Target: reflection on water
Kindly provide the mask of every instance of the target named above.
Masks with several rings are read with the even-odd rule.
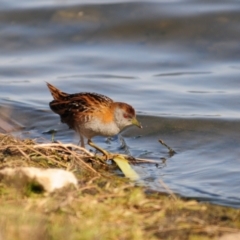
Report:
[[[240,6],[234,1],[173,1],[136,2],[122,1],[84,1],[80,4],[75,1],[21,1],[21,6],[16,1],[0,2],[0,99],[1,121],[5,121],[4,130],[12,130],[7,126],[4,111],[11,111],[12,125],[26,127],[22,132],[23,137],[30,136],[51,139],[51,135],[41,134],[52,128],[56,128],[58,141],[78,143],[78,139],[71,130],[59,122],[59,118],[49,110],[48,103],[51,99],[45,83],[47,81],[69,93],[84,91],[96,92],[107,95],[117,101],[125,101],[136,108],[145,129],[130,129],[123,134],[130,153],[135,156],[159,160],[158,166],[148,164],[134,167],[140,172],[145,184],[155,190],[164,191],[158,179],[162,179],[174,191],[184,196],[189,196],[216,203],[239,207],[240,178],[238,176],[239,163],[240,97],[240,83],[239,79],[240,69],[239,55],[240,49]],[[124,151],[117,136],[107,143],[101,137],[94,139],[98,144],[111,151]],[[170,157],[166,149],[158,143],[158,139],[162,139],[178,153]]]

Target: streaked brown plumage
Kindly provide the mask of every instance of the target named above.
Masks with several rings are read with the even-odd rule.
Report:
[[[83,93],[69,94],[61,91],[52,85],[48,83],[46,83],[54,99],[49,104],[52,111],[60,115],[61,121],[79,133],[81,141],[81,146],[85,147],[84,146],[84,141],[83,137],[87,138],[90,145],[92,137],[97,136],[112,136],[117,134],[121,131],[126,127],[130,125],[135,125],[141,128],[141,124],[137,121],[134,108],[126,103],[119,102],[115,102],[108,97],[100,94],[94,93]]]

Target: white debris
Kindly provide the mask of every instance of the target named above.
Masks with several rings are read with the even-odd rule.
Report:
[[[48,192],[52,192],[58,189],[71,185],[77,186],[77,180],[73,173],[70,172],[65,170],[59,169],[44,169],[32,167],[20,167],[16,168],[5,168],[1,170],[0,171],[0,179],[2,179],[6,181],[11,183],[12,182],[17,183],[23,181],[26,185],[26,183],[33,182],[42,186],[44,190]]]

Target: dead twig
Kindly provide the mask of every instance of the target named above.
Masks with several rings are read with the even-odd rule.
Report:
[[[67,148],[69,147],[77,149],[83,152],[92,157],[95,156],[86,149],[76,145],[72,144],[64,144],[60,142],[56,143],[52,143],[42,144],[37,144],[32,147],[37,148],[45,148],[54,147],[58,147],[63,146],[61,147]]]
[[[178,199],[171,189],[164,183],[162,179],[159,179],[160,184],[163,186],[163,187],[170,195],[176,202]]]
[[[158,141],[169,150],[169,154],[172,156],[173,155],[177,153],[162,140],[160,138]]]

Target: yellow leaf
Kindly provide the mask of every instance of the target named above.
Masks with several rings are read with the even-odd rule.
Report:
[[[132,180],[138,180],[140,177],[139,176],[130,165],[127,159],[124,157],[120,155],[117,155],[113,157],[114,162],[115,162],[124,174],[125,176],[126,177]]]

